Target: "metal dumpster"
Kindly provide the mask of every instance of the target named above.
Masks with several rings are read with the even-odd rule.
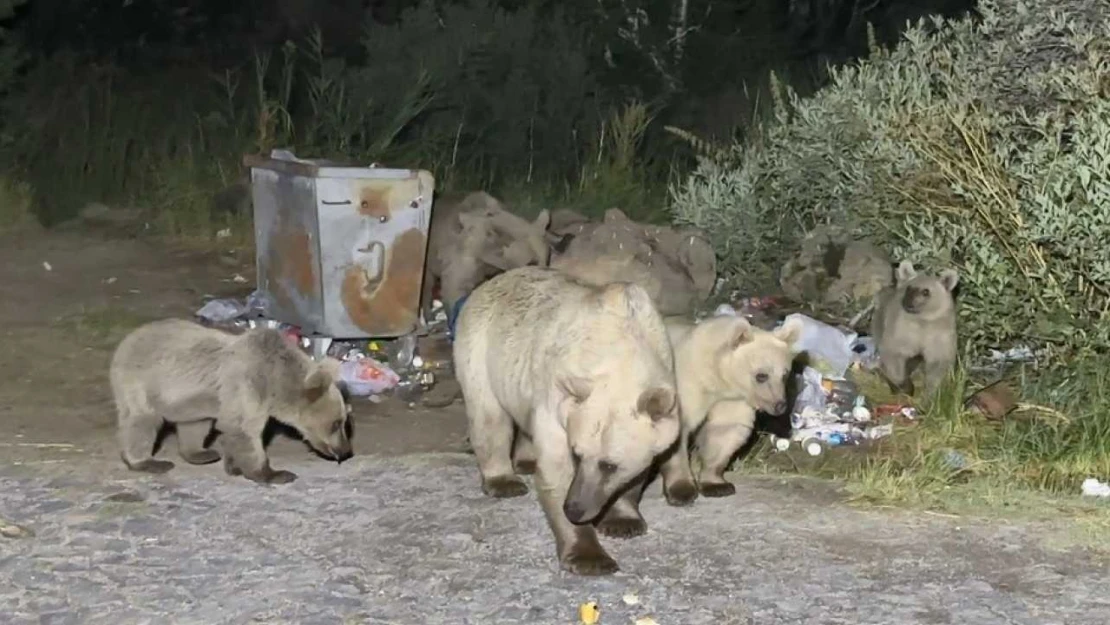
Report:
[[[435,180],[428,171],[347,166],[302,159],[285,150],[273,150],[270,156],[246,155],[243,162],[251,171],[258,290],[269,300],[268,317],[300,327],[304,334],[336,339],[383,338],[401,336],[416,330]]]

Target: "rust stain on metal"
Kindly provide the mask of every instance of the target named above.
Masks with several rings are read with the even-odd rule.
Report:
[[[345,269],[341,291],[341,298],[348,315],[356,326],[369,333],[406,332],[414,322],[419,300],[419,292],[424,269],[423,258],[426,246],[425,236],[419,229],[413,228],[402,233],[395,239],[385,260],[384,277],[379,283],[371,284],[363,267],[354,265]]]
[[[363,215],[376,218],[380,220],[384,217],[387,219],[391,216],[390,201],[390,196],[393,186],[383,186],[368,184],[360,190],[359,207],[358,212]]]
[[[319,283],[316,275],[311,246],[311,239],[302,229],[283,223],[280,230],[272,237],[269,256],[273,265],[273,272],[276,279],[272,281],[271,288],[275,298],[281,300],[283,304],[292,305],[290,294],[286,292],[285,282],[291,283],[300,298],[311,298],[317,296]]]

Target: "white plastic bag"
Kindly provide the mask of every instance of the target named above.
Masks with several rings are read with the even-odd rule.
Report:
[[[802,333],[794,345],[795,350],[808,352],[813,366],[826,376],[842,380],[853,359],[854,354],[852,346],[858,334],[854,332],[847,332],[799,313],[794,313],[784,318],[784,323],[793,317],[799,319],[803,325]]]

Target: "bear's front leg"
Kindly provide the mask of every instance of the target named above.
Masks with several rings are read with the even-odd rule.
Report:
[[[625,491],[613,502],[596,526],[598,531],[603,535],[614,538],[631,538],[643,535],[647,530],[647,524],[639,509],[639,504],[648,481],[646,475],[634,480]]]
[[[550,527],[555,536],[558,557],[562,568],[577,575],[590,576],[609,575],[619,570],[618,564],[601,546],[595,528],[589,524],[575,525],[568,520],[562,508],[574,476],[574,470],[565,436],[562,441],[546,441],[541,445],[537,439],[537,471],[535,475],[535,483],[539,500]]]
[[[698,479],[698,487],[702,496],[713,498],[735,495],[736,487],[726,480],[724,475],[732,458],[750,437],[753,431],[755,420],[755,409],[741,400],[724,400],[715,404],[711,409],[706,422],[698,432],[698,452],[702,467]]]
[[[679,439],[672,452],[663,462],[660,467],[662,475],[664,494],[669,505],[682,507],[693,504],[698,496],[698,492],[690,462],[688,439],[688,432],[684,424],[680,432]]]
[[[267,484],[282,484],[292,482],[298,477],[290,471],[272,469],[262,443],[261,433],[256,434],[236,430],[223,432],[219,440],[226,473],[235,476],[241,475],[252,481]]]

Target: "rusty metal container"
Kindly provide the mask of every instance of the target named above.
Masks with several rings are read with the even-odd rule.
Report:
[[[251,174],[258,290],[269,299],[268,317],[300,327],[304,333],[336,339],[383,338],[400,336],[416,331],[435,181],[428,171],[350,166],[298,158],[286,150],[273,150],[270,156],[248,155],[243,159]]]

